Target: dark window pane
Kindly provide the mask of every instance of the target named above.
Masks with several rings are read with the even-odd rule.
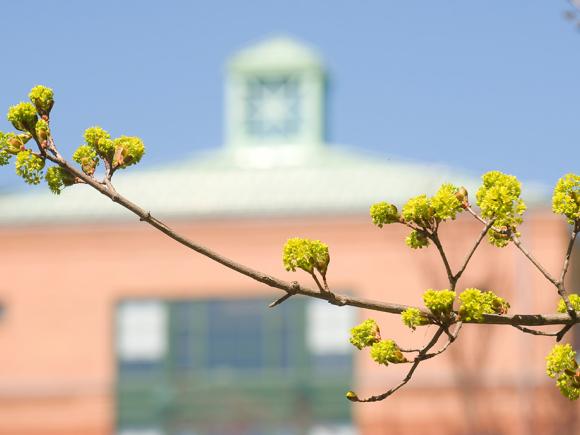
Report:
[[[191,301],[180,301],[172,303],[172,333],[171,340],[176,368],[181,369],[188,369],[193,367],[194,337],[195,332],[193,328],[192,316],[194,315],[193,304]]]
[[[208,369],[255,369],[262,368],[264,364],[264,319],[264,301],[258,300],[219,301],[209,301],[207,310],[208,316],[208,340],[207,344],[208,356]]]

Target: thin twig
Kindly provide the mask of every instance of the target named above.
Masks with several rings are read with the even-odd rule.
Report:
[[[468,205],[465,209],[474,217],[484,225],[487,225],[487,222],[482,218],[472,209],[470,205]]]
[[[361,402],[374,402],[381,401],[385,399],[394,393],[408,383],[412,377],[419,364],[423,361],[422,357],[435,345],[443,333],[445,328],[439,327],[435,334],[426,346],[422,349],[414,360],[412,365],[404,379],[396,386],[383,393],[379,395],[372,396],[363,399],[355,398],[354,401]]]
[[[574,223],[574,228],[571,234],[564,260],[560,277],[559,283],[564,284],[565,277],[569,266],[571,254],[572,254],[574,244],[579,231],[580,231],[580,220]]]
[[[547,271],[529,251],[524,247],[518,237],[514,234],[512,234],[511,237],[512,240],[516,246],[524,255],[545,277],[549,281],[555,286],[558,287],[558,281]]]
[[[559,334],[557,332],[553,333],[546,332],[532,329],[528,328],[518,325],[511,325],[515,328],[525,333],[534,335],[539,336],[546,336],[555,337]]]
[[[443,347],[437,351],[429,354],[426,354],[423,358],[423,360],[429,359],[434,357],[446,351],[449,346],[456,340],[462,327],[463,323],[461,321],[457,323],[457,326],[454,332],[448,334],[449,339]]]
[[[462,266],[457,272],[454,277],[455,282],[457,282],[465,271],[468,264],[484,237],[493,225],[496,219],[493,219],[487,223],[484,228],[479,235],[471,249],[467,255]]]
[[[444,264],[447,274],[451,289],[454,290],[456,282],[456,280],[450,266],[449,262],[445,253],[443,247],[436,231],[428,236],[430,237],[437,249]]]
[[[314,280],[321,292],[325,292],[326,291],[325,289],[320,282],[314,272],[311,272],[311,276],[312,276]]]

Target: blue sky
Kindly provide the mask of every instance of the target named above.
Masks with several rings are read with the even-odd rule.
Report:
[[[5,108],[23,99],[34,84],[45,84],[55,89],[57,102],[51,118],[60,149],[69,154],[81,143],[84,128],[98,123],[116,136],[122,134],[142,136],[149,149],[143,164],[149,166],[184,158],[197,150],[220,146],[223,136],[223,81],[225,60],[240,48],[272,35],[288,34],[308,43],[321,53],[331,74],[328,140],[388,157],[445,163],[476,173],[496,169],[552,184],[563,173],[580,171],[578,152],[580,141],[580,34],[562,15],[569,8],[565,0],[409,1],[273,1],[98,1],[31,1],[3,3],[0,108]],[[9,166],[0,168],[0,187],[22,185]],[[0,130],[9,130],[9,124],[2,115]]]

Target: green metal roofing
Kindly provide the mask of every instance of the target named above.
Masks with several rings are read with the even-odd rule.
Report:
[[[386,200],[400,205],[411,196],[423,193],[432,194],[444,181],[466,186],[473,198],[480,179],[444,166],[382,159],[334,147],[325,147],[300,156],[277,155],[276,150],[271,150],[269,155],[261,156],[258,149],[254,157],[225,150],[214,151],[185,161],[149,169],[134,167],[116,175],[113,181],[118,191],[156,216],[178,218],[233,217],[238,216],[294,216],[366,214],[371,203]],[[132,214],[87,186],[81,185],[66,188],[60,196],[52,195],[45,185],[0,197],[0,224],[37,223],[67,221],[92,221],[134,219]],[[525,184],[523,195],[529,205],[544,203],[546,197],[545,190],[538,186]]]

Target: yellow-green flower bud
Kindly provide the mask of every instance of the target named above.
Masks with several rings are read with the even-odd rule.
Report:
[[[423,295],[423,299],[426,307],[431,311],[433,315],[439,318],[444,318],[448,317],[452,310],[454,301],[456,296],[456,293],[447,289],[441,290],[428,289]]]
[[[511,239],[506,227],[504,227],[506,232],[502,232],[494,230],[495,229],[490,229],[487,234],[489,243],[497,247],[503,248],[508,245]]]
[[[481,210],[482,216],[487,219],[495,219],[495,227],[505,227],[507,231],[515,231],[516,226],[522,223],[521,217],[526,209],[526,206],[520,197],[521,191],[521,184],[515,176],[504,174],[498,171],[491,171],[482,176],[483,183],[476,195],[477,203]],[[509,236],[502,234],[490,229],[488,234],[490,243],[500,247],[506,246],[509,242]]]
[[[7,118],[17,130],[33,133],[35,132],[35,126],[38,120],[36,109],[31,103],[22,102],[10,107],[7,116]]]
[[[141,159],[145,151],[145,148],[142,140],[137,137],[122,136],[113,140],[114,151],[115,149],[112,162],[112,168],[125,168],[134,164],[138,163]]]
[[[35,129],[36,135],[36,136],[41,144],[48,139],[49,133],[50,135],[49,124],[45,120],[41,119],[36,123]]]
[[[413,249],[420,249],[429,246],[429,240],[424,232],[414,230],[406,237],[405,242],[406,244]]]
[[[283,250],[283,262],[287,271],[296,271],[297,267],[309,273],[313,273],[315,268],[325,277],[330,259],[328,246],[318,240],[313,240],[298,238],[291,238],[286,243]]]
[[[42,177],[42,170],[45,164],[44,159],[34,154],[29,150],[24,150],[17,154],[15,166],[17,175],[21,176],[27,184],[39,184]]]
[[[47,169],[45,177],[50,190],[55,194],[59,195],[64,187],[74,184],[75,180],[74,175],[69,172],[61,167],[54,166]]]
[[[449,183],[444,183],[437,192],[431,199],[430,203],[432,208],[433,208],[435,217],[440,220],[455,219],[457,214],[462,212],[464,210],[463,206],[463,202],[458,199],[459,188]]]
[[[111,161],[115,152],[115,147],[112,140],[110,138],[110,134],[106,131],[100,127],[96,126],[95,127],[91,127],[85,130],[84,137],[86,144],[94,149],[99,156],[106,160]]]
[[[576,361],[576,353],[570,344],[556,344],[546,358],[546,372],[548,376],[556,380],[556,384],[562,394],[570,400],[577,400],[580,396],[580,386],[578,382],[577,375],[578,365]]]
[[[78,163],[81,167],[84,173],[90,176],[94,174],[95,170],[99,163],[99,159],[95,150],[91,146],[87,145],[82,145],[74,152],[73,156],[73,160]]]
[[[552,208],[554,213],[564,215],[570,224],[580,220],[580,176],[570,173],[559,179],[554,189],[552,200]]]
[[[53,90],[47,87],[40,85],[33,87],[29,94],[29,97],[36,109],[36,110],[40,116],[48,116],[53,106],[54,102],[54,95]]]
[[[6,145],[7,147],[5,140],[6,135],[2,132],[0,130],[0,166],[3,166],[8,164],[11,157],[11,154],[7,152]]]
[[[368,319],[359,325],[351,329],[351,333],[350,342],[352,344],[360,350],[365,347],[371,346],[372,345],[380,340],[380,331],[378,326],[373,319]]]
[[[496,295],[491,291],[483,291],[473,288],[467,288],[459,296],[460,301],[459,316],[464,321],[471,321],[482,322],[484,319],[484,314],[503,314],[507,313],[510,306],[509,303],[502,298]]]
[[[576,294],[570,294],[569,296],[569,300],[572,306],[575,311],[580,311],[580,295]],[[565,303],[563,299],[560,299],[558,303],[557,311],[560,313],[565,313],[567,312],[567,308]]]
[[[429,324],[429,320],[427,318],[419,309],[415,308],[409,308],[401,313],[401,317],[403,324],[415,331],[417,326],[421,326]]]
[[[386,224],[390,224],[392,223],[399,222],[400,218],[397,208],[392,204],[385,202],[381,202],[375,204],[370,207],[370,215],[374,224],[381,228]]]
[[[379,364],[388,365],[388,363],[400,363],[407,362],[407,360],[396,343],[392,340],[382,340],[373,344],[371,348],[371,358]]]
[[[432,219],[434,216],[434,212],[429,199],[426,195],[419,195],[408,200],[408,201],[403,207],[401,213],[405,221],[416,224],[423,227],[430,227]]]

